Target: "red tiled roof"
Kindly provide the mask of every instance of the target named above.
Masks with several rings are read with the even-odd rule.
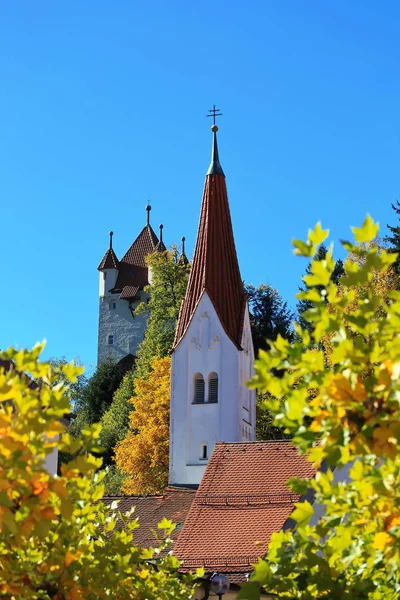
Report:
[[[258,556],[265,554],[272,533],[281,529],[292,511],[294,502],[298,501],[299,496],[291,492],[285,484],[289,477],[294,476],[312,478],[315,470],[304,457],[299,456],[296,450],[288,440],[270,442],[217,443],[215,447],[175,548],[175,553],[179,559],[183,561],[183,570],[190,570],[198,566],[204,566],[206,571],[214,571],[235,573],[245,573],[251,570],[251,564],[256,562]]]
[[[106,252],[103,258],[98,267],[98,270],[108,269],[112,269],[113,268],[118,269],[119,265],[119,262],[115,253],[113,249],[109,248]]]
[[[175,347],[184,335],[203,292],[207,291],[226,333],[235,344],[240,347],[246,299],[237,259],[227,194],[225,178],[221,168],[219,173],[207,174],[204,188],[201,211],[194,256],[186,294],[178,322],[175,341]]]
[[[102,499],[105,504],[109,505],[115,500],[119,500],[118,511],[124,512],[128,511],[134,506],[135,510],[130,519],[138,518],[140,526],[140,528],[134,531],[134,542],[144,547],[149,547],[155,544],[154,536],[151,532],[151,528],[157,530],[157,525],[164,517],[173,521],[177,526],[171,536],[173,540],[176,540],[181,531],[182,524],[184,522],[193,500],[195,494],[195,490],[189,489],[166,488],[162,495],[142,497],[136,496],[125,496],[121,497],[111,496],[107,496]]]
[[[124,286],[124,287],[120,295],[121,300],[122,299],[129,299],[134,298],[136,297],[139,290],[139,286]]]
[[[121,298],[129,299],[134,298],[138,290],[143,289],[148,283],[148,269],[145,262],[146,256],[154,252],[159,240],[154,231],[150,225],[146,225],[123,257],[119,263],[119,273],[114,290],[121,290]],[[132,294],[136,290],[135,295]]]

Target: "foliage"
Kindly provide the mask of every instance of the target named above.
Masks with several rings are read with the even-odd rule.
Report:
[[[124,376],[120,385],[113,395],[113,399],[110,407],[103,415],[101,419],[102,430],[100,436],[100,442],[106,455],[102,457],[109,464],[113,455],[113,449],[127,434],[129,426],[129,417],[131,412],[134,408],[130,401],[134,392],[134,381],[135,371],[128,371]]]
[[[278,291],[271,286],[266,284],[260,284],[256,289],[253,285],[247,284],[245,289],[248,296],[252,334],[255,353],[257,357],[260,348],[264,350],[268,349],[267,339],[275,340],[278,334],[286,339],[290,339],[294,336],[290,325],[294,315],[280,296]]]
[[[0,580],[0,595],[11,600],[39,600],[155,599],[192,598],[191,587],[177,576],[178,560],[169,553],[160,554],[152,549],[142,550],[133,543],[134,530],[138,525],[136,519],[128,522],[127,517],[116,513],[101,502],[103,493],[102,474],[98,472],[102,460],[93,456],[100,425],[83,429],[81,440],[73,440],[65,431],[60,419],[71,410],[67,387],[59,379],[74,383],[82,370],[72,365],[61,364],[53,368],[39,360],[42,346],[38,345],[31,351],[18,351],[11,349],[0,354],[0,359],[13,360],[15,368],[8,371],[0,370],[0,550],[1,559]],[[60,448],[73,454],[77,451],[83,451],[67,465],[63,465],[61,476],[52,476],[45,470],[44,460],[58,444],[57,436],[63,433]],[[36,380],[41,380],[41,386],[33,388],[23,372],[27,372]],[[173,526],[164,519],[160,526],[168,536]],[[125,526],[116,531],[116,519],[121,519]]]
[[[161,358],[168,355],[173,346],[176,324],[182,300],[186,292],[190,266],[179,261],[178,248],[174,247],[169,251],[153,253],[147,257],[147,263],[152,273],[152,283],[146,289],[150,295],[148,304],[141,303],[137,308],[136,312],[150,311],[144,338],[137,353],[136,373],[139,377],[148,376],[151,370],[151,362],[154,356]]]
[[[398,254],[395,262],[393,266],[398,276],[400,276],[400,255],[399,257],[400,249],[400,223],[396,226],[387,225],[391,235],[385,236],[384,241],[390,244],[390,251]],[[400,221],[400,201],[397,200],[396,203],[391,205],[393,210],[396,214],[399,221]]]
[[[298,301],[296,306],[299,317],[299,322],[302,328],[308,330],[311,334],[313,330],[313,322],[305,317],[304,313],[312,308],[312,301],[307,298],[302,297]],[[339,285],[340,278],[344,273],[343,261],[339,259],[334,263],[334,268],[331,274],[331,281],[337,285]],[[327,248],[322,242],[316,249],[313,261],[325,261],[327,254]],[[311,273],[312,263],[309,263],[306,269],[305,277],[303,277],[303,282]],[[300,293],[310,289],[306,282],[305,287],[300,287]],[[325,286],[321,285],[316,288],[320,293],[325,290]]]
[[[67,381],[66,376],[60,373],[60,379],[64,385],[68,386],[69,392],[69,396],[72,403],[72,412],[76,403],[78,406],[81,401],[85,389],[88,383],[89,379],[83,371],[81,374],[76,377],[76,381],[73,383]],[[63,365],[69,364],[67,358],[63,356],[59,358],[53,357],[49,359],[49,364],[55,369],[59,369]],[[74,360],[74,365],[83,367],[83,365],[79,358]]]
[[[383,272],[389,271],[396,256],[370,243],[377,235],[378,227],[368,216],[361,228],[353,228],[355,243],[342,242],[345,249],[360,261],[347,260],[339,291],[332,279],[335,263],[330,249],[323,260],[313,260],[309,274],[305,278],[307,289],[298,296],[311,302],[313,309],[307,316],[314,326],[313,336],[318,344],[328,334],[331,342],[331,368],[327,368],[323,349],[313,346],[308,330],[296,325],[297,340],[292,345],[279,336],[268,353],[262,351],[252,384],[274,398],[267,403],[276,423],[293,435],[293,443],[319,468],[324,460],[326,470],[319,470],[312,482],[294,478],[288,482],[294,493],[305,494],[311,485],[319,512],[306,500],[298,502],[292,516],[297,528],[273,534],[266,559],[258,562],[252,579],[259,582],[269,592],[278,594],[279,598],[323,598],[373,600],[400,598],[400,486],[400,293],[391,291],[385,298],[373,285],[374,271]],[[296,254],[311,257],[327,235],[319,225],[309,233],[307,242],[294,240]],[[241,593],[242,598],[257,597],[257,590],[245,586]],[[284,371],[281,379],[273,376],[276,369]],[[326,290],[328,303],[319,290]],[[333,477],[335,468],[339,470],[337,480]],[[350,474],[347,480],[342,475],[346,471]]]
[[[98,365],[98,366],[83,391],[81,398],[76,403],[74,409],[77,415],[75,420],[70,429],[70,433],[75,437],[79,436],[82,429],[87,425],[99,422],[104,413],[108,410],[111,405],[114,394],[119,387],[127,368],[124,364],[116,363],[111,357]]]
[[[111,464],[113,465],[107,467],[106,474],[103,481],[106,496],[122,496],[122,489],[126,476],[118,468],[115,464]]]
[[[170,394],[170,357],[159,358],[155,357],[151,363],[151,371],[148,377],[136,377],[134,381],[134,396],[135,409],[130,416],[130,427],[127,437],[116,447],[116,462],[119,469],[128,476],[123,485],[123,491],[128,494],[150,494],[162,491],[168,481],[169,453],[169,416]]]
[[[256,441],[279,440],[291,437],[284,433],[284,428],[274,425],[274,420],[266,405],[266,401],[271,397],[267,394],[263,394],[257,391],[256,400]]]

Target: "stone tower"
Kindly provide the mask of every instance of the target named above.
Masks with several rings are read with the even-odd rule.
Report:
[[[98,360],[98,364],[110,356],[118,361],[126,357],[135,357],[139,346],[144,336],[148,314],[135,315],[134,311],[140,302],[147,302],[148,294],[143,290],[150,280],[149,270],[145,261],[147,255],[157,251],[162,251],[166,249],[162,239],[158,239],[150,224],[150,214],[151,208],[148,204],[146,208],[147,214],[147,223],[120,261],[112,248],[113,233],[110,231],[110,244],[98,268],[100,277],[99,294]],[[160,230],[162,234],[162,225]]]
[[[170,437],[170,459],[169,482],[175,485],[199,485],[209,457],[216,442],[251,441],[255,439],[255,391],[247,388],[245,384],[253,372],[254,355],[247,299],[245,295],[237,258],[229,208],[225,178],[218,156],[217,135],[218,127],[213,125],[212,160],[206,176],[195,250],[187,291],[181,307],[172,357]]]

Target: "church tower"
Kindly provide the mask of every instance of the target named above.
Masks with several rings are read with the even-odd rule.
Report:
[[[134,360],[139,345],[143,339],[148,317],[146,312],[137,315],[134,311],[140,302],[147,302],[148,294],[143,290],[151,280],[151,274],[146,263],[146,256],[154,252],[163,252],[166,248],[162,239],[162,226],[160,226],[160,241],[150,225],[150,217],[151,205],[146,205],[147,223],[120,261],[112,248],[113,232],[110,232],[110,245],[98,267],[100,277],[99,294],[98,364],[108,357],[113,357],[117,362],[127,357]]]
[[[228,442],[249,441],[255,440],[255,390],[249,390],[245,385],[253,372],[254,355],[247,299],[245,295],[237,258],[232,227],[224,172],[219,161],[217,138],[218,127],[213,123],[212,159],[205,182],[194,257],[186,294],[181,307],[172,356],[169,483],[173,485],[194,485],[199,484],[216,441]]]

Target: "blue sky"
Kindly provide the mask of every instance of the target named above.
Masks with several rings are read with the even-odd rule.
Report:
[[[114,249],[120,257],[146,222],[144,207],[149,198],[152,208],[152,225],[164,224],[164,241],[177,242],[185,234],[190,255],[194,244],[204,178],[210,159],[211,135],[206,112],[215,102],[224,114],[219,123],[220,159],[226,174],[238,254],[243,278],[255,284],[268,280],[292,305],[305,264],[292,255],[291,237],[304,237],[308,228],[320,219],[335,241],[349,236],[349,225],[359,225],[367,212],[384,225],[396,221],[389,204],[400,197],[400,36],[400,4],[394,1],[344,0],[269,0],[220,2],[177,0],[58,1],[4,0],[0,5],[0,227],[3,250],[0,310],[0,346],[28,346],[46,337],[48,356],[78,357],[90,367],[96,360],[98,301],[98,265],[107,246],[109,229],[114,229]]]

